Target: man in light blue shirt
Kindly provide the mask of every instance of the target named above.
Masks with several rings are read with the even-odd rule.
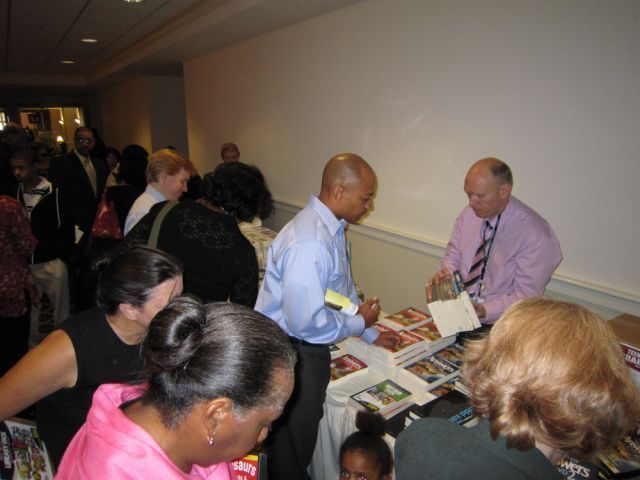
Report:
[[[192,175],[196,175],[197,173],[191,161],[181,153],[171,148],[164,148],[153,153],[149,156],[146,174],[148,184],[145,191],[135,200],[128,213],[125,223],[124,235],[127,235],[132,228],[148,213],[153,205],[167,200],[172,201],[178,201],[182,195],[188,191],[187,185]]]
[[[339,341],[349,336],[362,336],[368,343],[395,344],[398,340],[395,335],[382,334],[370,327],[378,320],[379,302],[376,296],[360,304],[351,274],[344,232],[347,223],[358,223],[372,206],[376,188],[376,177],[371,167],[359,156],[352,154],[340,154],[329,160],[323,172],[320,196],[312,195],[304,209],[281,230],[269,249],[265,278],[256,303],[256,309],[273,319],[290,337],[298,352],[294,392],[267,442],[269,480],[310,478],[306,470],[314,451],[318,428],[330,372],[330,355],[328,344]],[[353,303],[359,304],[357,315],[351,316],[325,306],[324,297],[328,288],[350,298]]]

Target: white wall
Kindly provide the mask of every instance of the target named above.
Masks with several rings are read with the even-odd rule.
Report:
[[[184,88],[183,79],[179,77],[146,76],[119,83],[101,92],[99,97],[102,122],[102,135],[108,145],[121,149],[130,144],[139,144],[150,152],[171,145],[188,155],[188,147],[186,125]]]
[[[367,0],[343,9],[188,61],[184,65],[190,152],[195,163],[210,169],[217,161],[219,145],[226,140],[238,142],[244,161],[256,163],[265,172],[274,195],[288,205],[299,206],[317,189],[322,168],[327,159],[339,151],[353,151],[365,157],[378,173],[380,185],[375,210],[364,223],[380,231],[416,240],[435,251],[445,244],[455,217],[466,201],[461,182],[470,163],[489,154],[509,162],[515,174],[515,194],[548,219],[560,238],[565,258],[555,275],[560,291],[605,297],[609,307],[640,311],[640,258],[638,254],[640,189],[640,121],[640,3],[635,0],[458,0]],[[368,269],[367,276],[388,274],[387,265]]]

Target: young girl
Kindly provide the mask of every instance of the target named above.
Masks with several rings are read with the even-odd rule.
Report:
[[[392,480],[393,461],[391,450],[383,438],[385,431],[385,419],[379,415],[367,412],[359,411],[356,417],[356,425],[358,431],[350,435],[343,443],[340,450],[340,480]]]

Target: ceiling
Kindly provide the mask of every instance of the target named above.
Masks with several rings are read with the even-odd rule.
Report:
[[[258,35],[355,3],[360,0],[145,0],[140,3],[128,3],[123,0],[0,0],[0,86],[5,92],[10,88],[19,91],[47,88],[93,90],[128,77],[142,75],[181,75],[183,61],[245,39]],[[82,43],[83,38],[95,38],[97,43]]]

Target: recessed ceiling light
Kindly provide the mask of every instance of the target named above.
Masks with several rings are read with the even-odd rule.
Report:
[[[66,64],[73,64],[76,62],[72,60],[62,60],[61,63]]]
[[[98,40],[94,38],[82,38],[81,41],[82,43],[93,44],[98,42]]]
[[[125,3],[141,3],[145,0],[124,0]]]

